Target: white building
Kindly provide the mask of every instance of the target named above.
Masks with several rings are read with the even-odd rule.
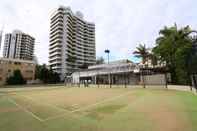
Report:
[[[3,56],[5,58],[19,59],[28,60],[33,60],[34,50],[35,39],[33,37],[18,30],[15,30],[11,33],[9,33],[5,35],[4,45]]]
[[[88,69],[79,71],[72,74],[72,82],[75,83],[83,83],[83,81],[88,80],[90,80],[92,84],[108,84],[109,82],[112,84],[129,84],[134,85],[138,83],[140,78],[139,79],[139,75],[136,75],[135,70],[138,69],[138,66],[134,63],[128,60],[118,60],[120,61],[115,61],[111,62],[108,64],[104,64],[89,66]]]
[[[120,61],[115,61],[111,62],[108,64],[104,64],[89,66],[88,69],[78,71],[73,73],[72,76],[65,80],[65,83],[75,83],[73,84],[85,83],[87,82],[93,84],[103,84],[122,85],[124,84],[129,85],[134,85],[143,84],[143,83],[147,85],[166,85],[166,79],[170,75],[166,76],[165,71],[165,67],[149,67],[145,68],[128,60],[118,60]]]
[[[1,49],[1,45],[3,35],[2,37],[3,34],[3,31],[1,29],[0,34],[0,51]]]
[[[55,10],[52,14],[50,20],[51,20],[50,25],[50,35],[49,56],[49,64],[52,69],[61,75],[62,80],[66,75],[78,70],[82,67],[86,66],[86,67],[95,63],[96,59],[95,42],[95,24],[93,23],[88,22],[83,18],[83,14],[79,12],[78,11],[75,15],[69,7],[60,6],[60,7]]]

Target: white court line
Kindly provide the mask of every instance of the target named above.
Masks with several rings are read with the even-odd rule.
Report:
[[[44,119],[44,121],[53,120],[54,119],[63,117],[69,114],[70,114],[80,111],[88,109],[97,105],[102,104],[106,102],[115,100],[119,98],[127,95],[131,93],[134,93],[132,92],[127,92],[127,93],[119,95],[120,96],[111,97],[113,98],[106,99],[102,101],[89,105],[85,107],[80,108],[73,111],[68,112],[70,113],[58,115],[53,117],[50,117],[46,119]]]
[[[69,112],[71,112],[63,108],[53,105],[47,103],[43,103],[35,101],[35,100],[30,97],[28,97],[23,95],[19,95],[17,96],[21,96],[32,101],[32,102],[44,105],[49,106],[60,111]]]
[[[32,101],[32,102],[40,104],[45,104],[43,105],[49,106],[58,110],[60,110],[66,112],[71,112],[63,108],[47,103],[44,103],[38,102],[30,97],[22,95],[20,95],[16,94],[16,95],[21,96]],[[70,89],[66,89],[68,90],[63,94],[67,94],[73,91],[74,90],[70,90],[73,88],[68,88]]]
[[[19,108],[21,109],[32,116],[32,117],[41,122],[45,121],[44,120],[40,118],[36,115],[30,111],[18,104],[12,99],[9,97],[8,96],[8,100]]]
[[[23,97],[32,101],[32,102],[44,105],[49,106],[55,109],[60,111],[69,112],[69,113],[71,112],[63,108],[47,103],[44,103],[38,102],[30,97],[18,94],[15,93],[14,95],[21,97]],[[73,91],[73,90],[70,89],[72,88],[68,89],[67,90],[65,93],[66,94]]]
[[[5,97],[7,95],[5,94],[0,92],[0,97]]]

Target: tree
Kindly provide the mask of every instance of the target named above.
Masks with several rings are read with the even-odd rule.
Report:
[[[76,62],[76,57],[72,56],[69,55],[67,59],[65,59],[69,62],[74,63]]]
[[[190,74],[197,74],[197,44],[195,43],[192,45],[192,49],[189,55],[188,56],[188,60],[187,58],[188,62],[188,69]]]
[[[51,68],[49,69],[47,75],[48,73],[48,83],[52,84],[60,82],[60,78],[58,73],[53,71]]]
[[[169,70],[171,74],[171,78],[173,83],[176,84],[187,84],[189,81],[187,66],[187,62],[188,54],[190,53],[192,45],[192,40],[190,36],[189,35],[191,31],[190,27],[188,26],[178,29],[176,23],[174,26],[170,27],[164,27],[164,29],[161,29],[159,33],[160,35],[156,40],[156,47],[154,47],[153,52],[160,60],[161,61],[165,62],[167,67]]]
[[[151,64],[154,66],[158,65],[158,60],[157,56],[153,53],[152,52],[150,53],[148,58],[151,60]]]
[[[42,80],[44,83],[48,83],[53,84],[51,83],[56,83],[60,82],[60,78],[58,73],[55,72],[51,69],[52,68],[48,69],[45,64],[41,65],[37,65],[36,68],[35,78],[38,79]]]
[[[98,57],[96,61],[96,64],[104,64],[104,58],[102,57]]]
[[[20,70],[15,70],[13,73],[13,75],[6,79],[8,80],[6,81],[8,85],[19,85],[26,84],[26,82],[21,73]]]
[[[150,54],[149,53],[149,49],[145,47],[147,46],[144,44],[140,44],[138,45],[140,46],[136,47],[136,51],[135,51],[132,53],[136,56],[134,57],[142,58],[142,62],[144,65],[147,60]]]

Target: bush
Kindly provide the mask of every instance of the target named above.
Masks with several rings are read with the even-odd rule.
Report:
[[[15,70],[13,74],[13,75],[6,79],[8,80],[6,81],[8,85],[19,85],[26,84],[26,81],[23,77],[20,71],[21,70]]]

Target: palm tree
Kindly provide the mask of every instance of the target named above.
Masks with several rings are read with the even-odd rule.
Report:
[[[156,55],[160,62],[165,62],[168,69],[171,75],[171,79],[172,83],[177,84],[187,84],[189,80],[188,73],[187,65],[189,58],[189,54],[191,53],[192,45],[195,41],[193,41],[192,37],[194,34],[192,33],[197,33],[197,32],[193,30],[188,26],[182,27],[183,28],[178,28],[176,24],[174,26],[170,27],[165,27],[159,31],[159,36],[156,40],[156,45],[153,50],[153,53]]]
[[[101,57],[98,57],[96,60],[96,64],[104,64],[104,59],[101,55]]]
[[[158,66],[158,59],[156,55],[152,52],[149,54],[149,58],[151,61],[151,66],[152,64],[154,68],[157,64]]]
[[[142,58],[142,62],[144,65],[147,60],[150,54],[149,52],[149,48],[148,47],[147,49],[145,44],[140,44],[138,45],[140,46],[136,47],[136,51],[135,51],[132,53],[136,56],[134,57]]]

